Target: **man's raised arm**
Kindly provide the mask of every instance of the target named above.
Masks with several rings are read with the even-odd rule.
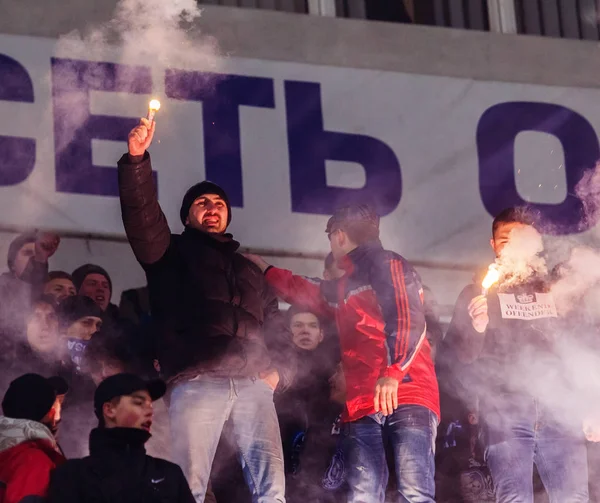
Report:
[[[118,180],[122,215],[124,226],[129,242],[138,261],[143,265],[150,265],[161,259],[169,247],[171,235],[167,221],[159,205],[156,185],[153,177],[150,156],[147,150],[151,143],[155,132],[156,122],[142,118],[139,125],[130,132],[128,138],[128,153],[122,156],[118,163]]]

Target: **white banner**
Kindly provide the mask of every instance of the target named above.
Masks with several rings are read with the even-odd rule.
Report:
[[[186,188],[206,177],[226,187],[235,206],[231,231],[245,246],[305,252],[328,251],[325,223],[334,206],[355,198],[374,201],[384,214],[382,232],[384,244],[410,259],[468,263],[487,261],[491,214],[522,200],[537,203],[558,234],[570,234],[596,224],[593,219],[581,228],[582,205],[574,196],[574,186],[600,156],[597,135],[600,125],[600,90],[492,82],[260,60],[229,58],[223,61],[217,76],[211,68],[165,68],[109,55],[94,62],[57,52],[55,40],[0,34],[0,226],[38,227],[124,235],[117,192],[116,160],[126,151],[126,134],[137,118],[146,114],[148,101],[155,96],[163,103],[157,115],[157,131],[151,153],[157,177],[160,202],[175,232],[181,230],[179,207]]]

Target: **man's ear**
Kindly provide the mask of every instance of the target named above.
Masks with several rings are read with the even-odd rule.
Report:
[[[324,333],[323,329],[320,329],[319,342],[320,344],[324,339]]]
[[[495,251],[495,243],[494,238],[491,238],[490,240],[490,244],[491,248]]]

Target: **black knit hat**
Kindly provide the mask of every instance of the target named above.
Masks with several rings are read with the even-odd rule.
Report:
[[[2,407],[4,415],[10,418],[17,419],[26,419],[36,421],[41,421],[50,410],[55,401],[57,396],[65,394],[68,390],[68,386],[65,380],[59,377],[52,377],[47,379],[37,374],[30,373],[23,375],[11,382],[10,386],[6,392],[2,402]]]
[[[102,410],[103,404],[117,397],[130,395],[137,391],[144,390],[148,391],[152,400],[155,401],[162,397],[166,391],[166,385],[164,381],[158,380],[145,381],[136,375],[127,373],[122,373],[108,377],[99,384],[94,395],[94,404],[95,414],[99,419],[103,417]]]
[[[113,289],[112,282],[111,278],[106,270],[100,266],[93,264],[86,264],[73,271],[72,275],[72,279],[76,288],[77,292],[79,292],[83,283],[88,275],[93,274],[99,274],[103,276],[107,279],[111,293]]]
[[[13,267],[16,256],[23,246],[29,243],[35,242],[37,238],[37,234],[36,230],[31,232],[21,234],[14,239],[9,246],[7,258],[8,267],[10,271],[13,271]]]
[[[228,227],[232,218],[231,207],[229,199],[227,195],[223,189],[215,183],[207,181],[203,181],[190,187],[186,193],[183,199],[180,211],[180,219],[184,226],[186,225],[186,221],[189,213],[190,208],[194,201],[201,196],[207,194],[215,194],[222,198],[226,205],[228,213],[227,220]]]
[[[63,330],[67,328],[76,321],[82,318],[91,316],[92,317],[103,318],[103,312],[93,299],[89,298],[89,297],[77,295],[78,296],[70,296],[64,299],[59,305],[56,311],[59,322],[60,329]]]
[[[328,235],[336,230],[359,226],[370,227],[378,231],[379,229],[380,218],[376,211],[368,204],[356,204],[341,207],[337,209],[327,223],[326,232]]]

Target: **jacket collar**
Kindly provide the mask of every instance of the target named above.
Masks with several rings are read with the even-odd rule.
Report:
[[[208,233],[186,226],[186,227],[182,235],[186,238],[196,241],[220,250],[226,253],[235,253],[241,245],[233,238],[232,234],[226,233],[221,235]]]
[[[99,428],[92,429],[90,436],[89,448],[91,457],[102,457],[128,454],[133,455],[145,456],[145,449],[144,445],[152,435],[148,431],[136,428]]]
[[[383,249],[382,245],[380,240],[372,240],[374,241],[369,241],[360,245],[356,248],[348,253],[340,262],[339,266],[346,271],[351,271],[356,266],[364,259],[367,254],[374,250],[379,250]]]
[[[55,438],[47,427],[40,422],[24,419],[16,419],[0,416],[0,452],[20,444],[31,441],[42,441],[46,443],[54,450],[59,453],[61,452],[56,442]]]

